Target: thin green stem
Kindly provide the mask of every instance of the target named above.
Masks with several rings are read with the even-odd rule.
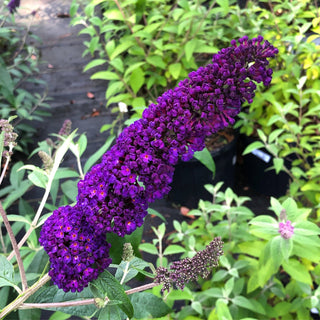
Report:
[[[23,264],[18,246],[15,237],[8,219],[5,211],[3,208],[1,201],[0,202],[0,212],[6,228],[14,251],[15,253],[19,269],[23,291],[25,291],[28,287],[27,281],[26,279],[26,275]]]

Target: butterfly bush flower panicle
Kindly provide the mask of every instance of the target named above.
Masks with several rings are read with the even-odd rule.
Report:
[[[220,237],[216,237],[204,250],[198,252],[193,258],[186,258],[179,261],[175,261],[170,265],[169,269],[162,267],[158,267],[156,271],[156,275],[155,282],[163,285],[162,292],[166,290],[170,290],[174,286],[179,289],[183,289],[186,284],[191,281],[196,281],[200,275],[200,277],[205,278],[209,275],[213,268],[218,266],[219,257],[223,254],[223,249],[222,251],[223,243]]]
[[[83,218],[84,214],[81,208],[77,205],[74,207],[62,207],[54,211],[52,215],[48,218],[41,231],[39,241],[49,255],[49,259],[51,264],[49,274],[55,284],[66,292],[71,291],[81,291],[105,269],[112,262],[108,255],[110,246],[105,240],[105,236],[95,234],[94,229],[88,225]]]
[[[278,50],[260,36],[251,40],[244,37],[237,42],[233,40],[230,47],[223,49],[213,56],[212,63],[189,74],[189,78],[182,80],[176,88],[166,91],[143,112],[142,118],[136,121],[122,131],[113,147],[105,153],[100,164],[95,165],[78,184],[77,206],[61,208],[45,224],[44,229],[57,229],[55,238],[48,232],[42,232],[42,242],[47,252],[52,255],[51,262],[56,268],[51,272],[64,289],[76,289],[84,286],[77,270],[74,260],[76,256],[82,261],[88,254],[73,246],[72,256],[65,259],[72,261],[70,276],[66,275],[60,267],[62,258],[61,248],[70,250],[71,241],[57,226],[68,223],[74,228],[88,232],[94,232],[94,243],[106,252],[109,246],[102,241],[106,233],[113,232],[120,236],[129,234],[142,225],[147,212],[148,204],[169,193],[175,166],[179,160],[188,161],[193,157],[194,152],[202,150],[205,146],[205,138],[235,122],[234,118],[240,111],[241,106],[245,101],[252,102],[256,86],[254,82],[261,82],[265,85],[270,85],[272,70],[268,65],[268,58],[273,58]],[[59,253],[51,252],[56,245],[60,248]],[[70,283],[71,279],[77,279],[77,288],[75,283]],[[182,286],[184,279],[175,282]],[[95,256],[90,256],[91,260],[99,259]],[[98,272],[102,268],[97,268],[92,272]],[[67,210],[69,215],[62,214]],[[179,273],[173,273],[177,278]]]

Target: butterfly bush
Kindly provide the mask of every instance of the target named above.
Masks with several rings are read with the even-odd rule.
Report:
[[[141,226],[147,213],[148,204],[169,193],[175,166],[179,159],[186,161],[191,159],[194,152],[202,150],[205,146],[205,138],[233,123],[235,117],[240,111],[241,105],[246,101],[251,104],[256,87],[255,82],[268,86],[271,81],[272,70],[268,65],[268,58],[273,58],[278,50],[259,36],[251,40],[246,37],[231,41],[231,46],[222,50],[213,56],[212,63],[193,72],[175,88],[164,93],[143,112],[142,118],[123,130],[115,144],[102,158],[102,162],[94,166],[78,184],[77,204],[73,207],[63,207],[54,211],[52,216],[47,220],[41,232],[40,241],[49,255],[51,264],[50,275],[55,283],[65,291],[74,290],[80,291],[106,267],[110,259],[101,260],[101,251],[107,258],[109,246],[104,240],[106,233],[113,232],[120,236],[132,233],[136,228]],[[87,252],[84,248],[85,241],[76,240],[74,243],[67,229],[68,225],[77,235],[84,234],[90,238],[94,248]],[[79,247],[73,252],[75,242]],[[80,258],[81,267],[77,264]],[[49,230],[54,230],[54,234]]]

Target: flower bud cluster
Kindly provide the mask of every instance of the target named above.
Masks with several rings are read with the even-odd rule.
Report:
[[[234,122],[234,118],[240,111],[240,107],[245,101],[252,102],[256,87],[254,82],[261,82],[268,86],[271,80],[272,70],[268,66],[268,58],[274,57],[278,50],[260,36],[250,41],[246,36],[239,40],[239,44],[232,40],[231,47],[223,49],[213,56],[212,63],[189,74],[189,78],[181,81],[175,89],[167,91],[146,109],[144,110],[142,118],[123,130],[116,143],[103,157],[101,163],[94,166],[78,184],[77,206],[67,210],[84,212],[78,217],[89,228],[93,229],[96,237],[104,237],[109,231],[122,236],[129,234],[142,225],[149,203],[169,193],[175,166],[180,158],[185,162],[191,159],[194,152],[202,150],[205,146],[205,138]],[[50,225],[55,225],[60,216],[61,209],[53,213],[53,218],[46,223],[50,230]],[[41,231],[40,242],[49,250],[46,231]],[[53,265],[59,258],[59,254],[53,254],[50,259]],[[70,222],[66,215],[64,223]],[[61,283],[62,288],[67,288]]]
[[[285,239],[289,239],[293,236],[294,232],[294,228],[290,220],[287,220],[287,221],[279,223],[279,228],[278,232],[280,233],[281,237]]]
[[[199,277],[206,278],[210,273],[213,267],[217,267],[219,258],[223,253],[222,246],[223,248],[223,243],[220,237],[216,237],[204,250],[198,252],[195,256],[191,258],[187,258],[174,262],[170,265],[169,269],[162,267],[157,268],[156,272],[157,274],[155,280],[156,283],[163,284],[162,291],[169,290],[175,286],[175,287],[179,289],[183,289],[186,284],[191,281],[196,281]]]
[[[4,150],[2,156],[2,157],[7,158],[11,156],[13,148],[17,145],[16,140],[18,136],[13,130],[14,130],[13,126],[9,123],[9,121],[4,119],[0,119],[0,123],[1,133],[3,132],[4,134],[4,138],[3,142]]]

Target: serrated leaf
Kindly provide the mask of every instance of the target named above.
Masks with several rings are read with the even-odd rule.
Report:
[[[123,287],[121,285],[115,278],[111,273],[105,270],[98,278],[90,283],[90,288],[93,286],[101,293],[104,298],[108,297],[111,300],[118,300],[122,302],[119,306],[124,313],[130,318],[132,318],[134,310],[130,300],[126,294]]]

